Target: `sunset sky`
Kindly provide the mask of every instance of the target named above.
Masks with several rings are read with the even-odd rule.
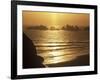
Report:
[[[22,19],[23,17],[23,25],[27,27],[30,26],[39,25],[43,25],[48,26],[49,29],[52,25],[53,26],[57,28],[60,28],[65,25],[67,24],[72,25],[85,26],[89,26],[89,14],[84,14],[80,13],[82,14],[78,13],[60,13],[54,12],[56,13],[52,12],[41,12],[27,11],[23,11],[22,15],[23,15]]]

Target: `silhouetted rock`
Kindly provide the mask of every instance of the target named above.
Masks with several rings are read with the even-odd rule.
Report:
[[[36,26],[30,26],[26,29],[33,30],[48,30],[47,26],[42,25],[38,25]]]
[[[23,68],[35,68],[46,67],[41,63],[43,62],[43,58],[37,55],[37,52],[35,47],[31,40],[24,34],[23,35]]]

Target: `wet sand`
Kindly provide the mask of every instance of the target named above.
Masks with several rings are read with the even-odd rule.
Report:
[[[67,62],[55,64],[51,64],[47,66],[50,67],[62,67],[71,66],[69,67],[74,66],[85,66],[89,65],[89,61],[90,63],[89,59],[89,55],[82,55],[84,56],[79,56],[77,59]]]

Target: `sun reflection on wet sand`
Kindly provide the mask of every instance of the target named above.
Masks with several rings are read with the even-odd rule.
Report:
[[[50,54],[54,57],[48,58],[44,61],[44,64],[51,64],[63,62],[66,62],[76,58],[76,56],[72,55],[70,55],[58,56],[57,55],[58,52],[50,52]]]

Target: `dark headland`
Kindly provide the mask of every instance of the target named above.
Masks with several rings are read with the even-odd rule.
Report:
[[[42,57],[38,56],[37,53],[36,48],[30,39],[23,33],[23,68],[37,68],[46,67],[42,64],[43,62],[44,61]]]

